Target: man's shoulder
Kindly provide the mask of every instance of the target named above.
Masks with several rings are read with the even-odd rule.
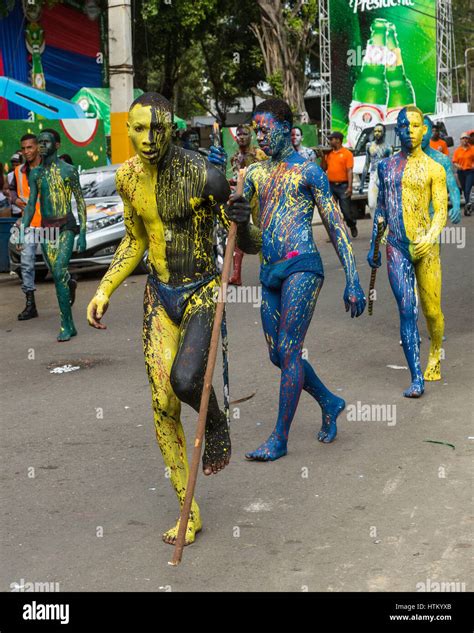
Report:
[[[143,171],[143,167],[140,159],[138,155],[135,155],[124,162],[117,170],[116,175],[118,176],[129,175],[129,176]]]

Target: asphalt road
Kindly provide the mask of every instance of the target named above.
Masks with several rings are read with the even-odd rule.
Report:
[[[446,336],[442,382],[428,384],[422,400],[407,400],[401,396],[410,379],[399,342],[398,315],[384,267],[378,275],[374,316],[351,320],[343,308],[344,274],[321,226],[314,228],[325,266],[326,278],[306,341],[307,356],[328,386],[345,398],[349,408],[341,415],[337,441],[324,446],[315,439],[320,426],[320,407],[303,393],[291,431],[288,455],[275,463],[246,463],[243,453],[258,446],[272,430],[277,412],[279,373],[269,362],[256,301],[229,304],[231,399],[256,395],[240,405],[240,418],[232,421],[233,456],[230,466],[216,476],[198,478],[197,495],[205,525],[195,544],[185,549],[183,563],[176,569],[168,565],[173,549],[161,541],[161,533],[173,525],[179,512],[154,435],[150,395],[141,348],[141,313],[145,276],[131,277],[115,294],[105,320],[107,331],[95,331],[86,324],[85,311],[99,277],[80,280],[74,312],[79,335],[69,343],[57,344],[58,312],[52,281],[38,284],[37,301],[40,318],[20,323],[15,317],[24,305],[18,281],[0,274],[2,504],[2,559],[0,591],[30,582],[51,583],[61,591],[418,591],[431,582],[460,583],[472,591],[471,558],[472,404],[472,219],[462,218],[468,233],[459,233],[457,244],[442,245]],[[354,249],[365,289],[370,275],[365,259],[371,222],[362,221]],[[244,257],[244,283],[257,287],[258,258]],[[182,417],[190,446],[197,416],[185,405]],[[424,319],[420,318],[423,366],[427,358],[428,339]],[[50,370],[68,364],[81,369],[58,375]]]

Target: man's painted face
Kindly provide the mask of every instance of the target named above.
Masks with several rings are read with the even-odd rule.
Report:
[[[432,127],[432,123],[430,119],[428,117],[424,117],[424,123],[427,127],[427,130],[423,137],[422,142],[422,148],[425,149],[428,147],[433,133],[433,138],[434,136],[434,131]]]
[[[291,131],[291,141],[293,145],[293,146],[298,147],[301,143],[302,139],[302,135],[299,129],[295,128],[294,127]]]
[[[151,164],[157,164],[166,153],[171,142],[173,126],[172,116],[169,111],[153,106],[145,106],[138,104],[129,112],[128,125],[128,135],[135,150],[143,162]]]
[[[375,126],[373,134],[374,134],[374,139],[377,141],[383,139],[383,138],[385,134],[384,128],[382,126],[376,125],[378,126]]]
[[[261,150],[268,156],[274,156],[279,154],[285,146],[290,135],[290,126],[288,122],[282,122],[270,113],[265,112],[255,114],[253,118],[253,123],[258,143]]]
[[[415,111],[408,111],[404,108],[400,112],[398,116],[396,130],[397,135],[399,136],[402,148],[406,150],[412,150],[420,146],[422,142],[424,134],[427,132],[427,127],[424,123],[422,115]]]
[[[237,144],[241,147],[246,147],[250,145],[251,139],[251,133],[249,129],[247,128],[239,128],[236,133],[236,138]]]
[[[56,151],[56,143],[54,138],[50,133],[44,132],[46,133],[41,133],[38,137],[39,154],[43,157],[52,156]]]

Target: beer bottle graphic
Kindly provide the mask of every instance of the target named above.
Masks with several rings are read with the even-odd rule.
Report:
[[[353,96],[349,112],[349,126],[347,139],[349,147],[355,147],[360,134],[365,127],[372,127],[385,120],[386,108],[388,97],[388,90],[386,78],[386,60],[387,54],[386,41],[388,20],[376,18],[372,23],[370,36],[362,64],[361,72],[353,88]]]
[[[388,97],[386,123],[396,122],[399,111],[404,107],[410,105],[416,105],[415,93],[412,84],[405,74],[402,57],[398,41],[396,28],[394,24],[388,22],[387,33],[387,52],[386,75],[389,93]]]

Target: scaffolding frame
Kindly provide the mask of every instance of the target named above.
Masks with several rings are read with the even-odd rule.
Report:
[[[330,144],[328,137],[331,131],[331,104],[332,100],[331,65],[331,50],[330,27],[329,0],[320,0],[319,5],[319,34],[320,56],[321,103],[321,127],[320,131],[321,135],[320,143],[326,145]]]
[[[437,95],[436,99],[437,103],[437,107],[445,113],[451,113],[453,110],[453,82],[452,71],[453,67],[454,37],[453,31],[452,4],[451,0],[438,0],[436,9],[437,43]]]

